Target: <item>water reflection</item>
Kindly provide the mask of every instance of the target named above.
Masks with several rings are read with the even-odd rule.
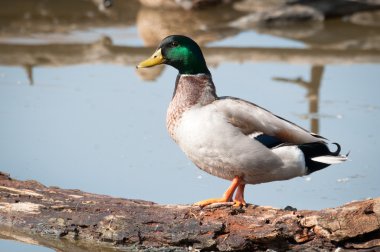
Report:
[[[311,67],[311,74],[310,81],[306,81],[301,78],[292,79],[277,77],[272,78],[278,81],[295,84],[307,90],[307,94],[306,96],[309,101],[309,108],[307,117],[309,117],[311,122],[310,129],[313,133],[319,134],[319,117],[318,113],[319,103],[319,93],[321,82],[323,76],[324,66],[315,65]]]
[[[73,252],[71,251],[80,252],[110,252],[121,251],[115,248],[102,246],[92,243],[87,243],[80,241],[73,243],[68,241],[64,239],[56,239],[52,236],[46,235],[47,236],[42,236],[25,232],[26,231],[18,230],[13,228],[5,227],[0,226],[0,245],[1,251],[18,251],[39,252],[43,251],[45,252],[56,251]],[[33,245],[35,246],[21,246],[21,245],[4,242],[1,239],[8,240],[13,240]]]
[[[34,67],[43,66],[60,66],[91,63],[97,63],[120,64],[130,66],[134,66],[153,51],[155,47],[141,47],[121,46],[113,45],[111,39],[107,37],[103,37],[102,39],[93,43],[87,44],[78,43],[37,45],[25,45],[0,43],[0,62],[2,65],[15,66],[23,66],[28,73],[29,79],[32,84],[33,80],[33,75],[32,71]],[[367,49],[363,50],[353,49],[348,50],[334,49],[302,48],[289,48],[233,47],[207,47],[203,49],[207,61],[210,66],[217,66],[223,63],[232,62],[277,62],[314,65],[379,63],[380,63],[380,51]],[[154,79],[154,76],[149,76],[148,79]],[[149,72],[155,73],[155,70]]]
[[[140,9],[137,16],[136,23],[140,36],[143,40],[145,45],[150,46],[157,46],[160,41],[165,37],[172,34],[185,34],[191,37],[200,45],[204,45],[210,42],[217,41],[236,34],[240,32],[239,30],[228,26],[228,23],[239,17],[240,13],[224,6],[221,6],[210,10],[204,11],[191,12],[183,10],[176,10],[174,13],[173,10],[158,9],[152,9],[144,7]]]
[[[92,0],[88,1],[80,0],[53,1],[33,0],[16,0],[9,4],[3,5],[0,9],[0,39],[14,39],[18,37],[23,37],[27,42],[31,38],[25,39],[31,36],[41,43],[47,43],[41,39],[51,33],[55,34],[64,33],[98,27],[121,27],[131,26],[135,24],[137,12],[140,7],[138,1],[130,0],[132,1],[115,0],[114,5],[118,8],[103,8],[102,0]]]
[[[126,98],[132,99],[135,94],[147,94],[139,91],[147,87],[133,87],[130,95],[130,89],[126,90],[119,86],[110,86],[116,90],[114,94],[109,86],[105,89],[99,88],[108,85],[108,82],[98,83],[94,79],[86,79],[91,85],[81,79],[72,85],[77,85],[68,96],[53,96],[63,90],[54,90],[54,94],[38,89],[43,74],[39,75],[35,73],[38,68],[48,72],[47,67],[63,68],[71,66],[67,72],[61,72],[62,76],[73,73],[78,74],[82,68],[76,71],[71,70],[77,65],[90,65],[91,75],[96,69],[95,64],[110,65],[115,68],[116,65],[129,66],[121,70],[138,75],[145,80],[155,80],[159,76],[164,77],[164,66],[136,72],[131,68],[151,54],[161,39],[168,34],[179,33],[191,36],[202,46],[208,64],[212,67],[223,67],[232,63],[249,63],[265,65],[281,63],[286,66],[290,64],[309,67],[306,78],[294,77],[303,73],[303,68],[291,68],[301,72],[292,72],[290,78],[286,71],[279,73],[275,66],[270,71],[270,76],[265,78],[299,86],[306,90],[307,103],[300,106],[308,106],[306,118],[310,119],[310,130],[316,133],[320,133],[320,107],[323,102],[320,97],[324,92],[320,94],[322,86],[327,87],[331,82],[325,81],[327,73],[326,68],[334,68],[338,65],[363,64],[380,64],[380,33],[378,27],[364,27],[338,21],[281,27],[263,27],[240,22],[245,13],[223,6],[218,7],[210,11],[195,11],[152,9],[140,6],[139,1],[114,0],[111,8],[101,8],[103,0],[81,1],[75,0],[61,1],[17,0],[2,6],[0,10],[0,66],[22,67],[28,79],[30,85],[35,85],[21,91],[23,95],[30,96],[37,94],[36,105],[31,112],[16,107],[13,112],[17,113],[38,114],[39,106],[46,110],[52,104],[40,102],[47,96],[58,97],[60,102],[54,101],[65,105],[59,108],[64,112],[72,107],[66,101],[75,97],[72,103],[79,105],[77,110],[94,113],[89,115],[85,113],[91,123],[91,127],[98,126],[95,136],[91,135],[90,130],[86,129],[86,135],[80,130],[81,139],[85,144],[77,144],[87,150],[89,159],[96,159],[96,156],[101,156],[102,161],[97,163],[106,163],[111,161],[106,158],[114,160],[131,158],[129,151],[148,153],[153,157],[144,158],[149,169],[160,163],[171,164],[176,167],[180,167],[178,172],[171,170],[175,175],[185,174],[186,160],[179,164],[177,159],[156,162],[147,160],[154,160],[154,152],[166,157],[175,155],[176,148],[162,154],[160,147],[153,150],[146,147],[154,143],[149,142],[152,138],[150,132],[154,126],[137,126],[137,120],[132,122],[123,121],[124,125],[117,129],[115,125],[114,116],[100,121],[99,117],[114,113],[125,114],[127,110],[132,114],[139,110],[150,114],[154,119],[149,123],[157,123],[161,117],[157,116],[155,108],[141,108],[143,102],[138,99],[131,101],[126,107],[120,108]],[[222,46],[211,45],[248,31],[279,37],[295,41],[302,44],[302,48],[286,47],[268,47],[265,43],[258,46],[250,46],[255,41],[244,41],[245,47],[234,44],[230,44]],[[132,29],[138,40],[138,44],[129,44],[131,38],[127,36],[124,43],[119,43],[110,31],[116,28],[123,30]],[[117,145],[121,142],[132,140],[136,140],[132,151],[125,145],[120,144],[120,151],[124,156],[120,157],[114,149],[107,149],[107,145]],[[141,162],[142,158],[137,157],[137,161],[128,160],[128,166],[131,174],[145,167]],[[120,183],[121,191],[128,191],[128,186],[119,181],[113,182],[118,179],[100,171],[90,171],[107,177],[112,184]],[[58,248],[64,251],[69,251],[74,248],[52,243],[43,240],[38,243],[44,246]],[[18,102],[23,103],[25,97],[16,99],[3,99],[2,109],[10,107]],[[47,146],[55,139],[44,142],[43,137],[39,136],[29,141],[33,143],[33,149],[38,149],[41,142]],[[370,132],[364,136],[360,135],[359,140],[368,141],[375,141],[371,134],[376,134],[367,129],[358,129],[361,135],[366,130]],[[140,131],[135,128],[144,127],[144,139],[134,138],[127,134],[131,132],[136,134]],[[376,117],[374,121],[379,120],[374,114],[378,112],[378,107],[364,99],[363,103],[371,105],[375,113],[368,115],[366,119]],[[75,132],[75,126],[64,127],[49,135],[60,134],[64,131]],[[346,187],[339,190],[350,192],[362,187],[361,181],[357,182],[339,184],[357,184],[355,188],[350,190]],[[365,174],[366,170],[359,170],[341,176],[345,178],[351,178],[350,174]],[[12,116],[7,117],[11,113],[5,109],[0,115],[17,122]],[[173,200],[169,193],[163,193],[173,203],[178,202],[178,198],[182,198],[182,194]],[[330,197],[328,204],[334,205],[338,204],[336,199],[331,197],[343,197],[339,195]],[[113,138],[117,141],[107,135],[109,131],[116,132],[123,132]],[[89,87],[80,95],[76,96],[81,85]],[[203,178],[196,189],[202,190],[207,178]],[[95,91],[95,98],[86,93],[97,88],[96,84],[100,85]],[[115,106],[109,107],[109,99],[118,101]],[[91,152],[92,144],[99,150],[95,155]],[[378,88],[374,85],[367,93],[372,94]],[[348,126],[344,126],[332,134],[347,130]],[[28,160],[22,164],[28,166],[33,166],[32,161]],[[82,169],[89,173],[90,166],[82,165]],[[79,153],[76,161],[80,163],[84,158]],[[49,118],[55,118],[55,111],[50,111]],[[361,176],[357,180],[364,178],[369,179],[377,176]],[[48,120],[40,114],[37,121]],[[372,175],[369,168],[373,164],[369,164],[364,168]],[[67,120],[62,120],[62,124],[69,124],[71,117]],[[157,97],[152,96],[141,99],[153,100]],[[30,98],[25,106],[29,106],[34,100]],[[352,194],[341,201],[352,200]],[[13,167],[7,167],[2,164],[11,174]],[[61,162],[60,155],[56,155],[57,163]],[[117,171],[117,177],[124,175],[121,171]],[[265,93],[267,97],[277,90]],[[292,184],[288,181],[287,188],[292,188]],[[75,78],[62,80],[67,83]],[[332,188],[324,195],[331,195]],[[104,139],[108,140],[107,144],[101,144]],[[351,149],[352,145],[341,143]],[[109,150],[111,158],[107,155],[105,150]],[[9,94],[20,94],[13,90]],[[186,183],[186,178],[182,178],[181,182]],[[372,191],[377,191],[377,187],[373,186]],[[348,144],[352,139],[344,139]],[[89,30],[94,32],[88,37]],[[170,80],[174,81],[174,76],[170,76]],[[39,156],[41,162],[36,165],[44,165]],[[104,167],[113,167],[107,163]],[[304,190],[313,190],[311,186]],[[103,140],[92,140],[97,137]],[[73,144],[64,141],[65,145]],[[280,83],[278,89],[283,90]],[[291,97],[294,101],[299,97]],[[87,103],[79,103],[84,99]],[[27,131],[26,135],[35,131]],[[149,198],[155,202],[157,198]],[[170,193],[176,194],[171,188]],[[158,173],[149,177],[161,175]],[[27,179],[37,179],[35,176]],[[190,181],[193,187],[195,181]],[[293,192],[288,192],[290,198]],[[158,88],[150,86],[152,90]],[[82,114],[75,119],[82,118]],[[103,124],[107,120],[112,122]],[[99,111],[104,113],[98,116]],[[77,183],[86,183],[81,180]],[[59,148],[54,145],[52,149]],[[320,207],[313,205],[314,209]],[[70,169],[69,164],[65,169]],[[239,70],[245,66],[239,66]],[[378,77],[372,79],[378,81]],[[299,191],[298,187],[293,191]],[[6,237],[13,239],[17,237]],[[250,71],[246,76],[250,76]],[[303,97],[303,93],[298,96]],[[74,137],[75,141],[80,141]]]
[[[364,63],[380,63],[379,45],[380,35],[380,28],[371,26],[366,27],[334,21],[322,23],[320,22],[278,27],[252,26],[235,22],[245,14],[225,5],[206,11],[192,11],[165,9],[153,9],[145,7],[141,7],[137,1],[115,1],[114,8],[106,9],[99,7],[103,2],[99,0],[87,1],[66,1],[61,3],[47,4],[43,1],[35,0],[31,1],[23,0],[17,0],[17,4],[9,5],[0,11],[0,64],[11,66],[22,66],[26,71],[30,84],[34,83],[33,68],[40,66],[59,66],[100,62],[133,66],[152,52],[162,38],[170,34],[185,34],[191,37],[201,45],[206,45],[211,42],[215,42],[248,30],[253,29],[260,33],[274,35],[304,43],[306,47],[301,49],[289,48],[257,48],[253,47],[241,48],[230,47],[224,48],[212,47],[203,49],[209,66],[216,66],[226,62],[269,61],[316,65]],[[125,28],[136,24],[138,32],[144,43],[145,47],[115,46],[111,38],[103,36],[94,41],[88,41],[82,36],[75,36],[79,43],[63,40],[58,41],[56,37],[50,35],[66,33],[79,30],[120,26]],[[144,79],[153,80],[161,74],[164,67],[151,70],[142,70],[137,73]],[[24,36],[29,36],[39,39],[31,41]]]

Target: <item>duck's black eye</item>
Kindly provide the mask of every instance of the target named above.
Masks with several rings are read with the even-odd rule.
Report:
[[[170,45],[172,46],[170,47],[177,47],[179,45],[178,42],[174,41],[173,42],[172,41]]]

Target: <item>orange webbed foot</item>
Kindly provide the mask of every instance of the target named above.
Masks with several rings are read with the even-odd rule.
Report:
[[[223,198],[212,198],[204,200],[194,203],[194,205],[202,207],[212,204],[217,203],[224,203],[231,202],[230,200],[222,197]]]
[[[247,205],[246,201],[244,199],[244,192],[245,184],[239,184],[234,200],[234,207],[238,207],[245,206]]]
[[[237,191],[233,202],[235,203],[234,206],[238,206],[238,207],[242,206],[246,206],[246,203],[244,199],[244,190],[245,184],[241,184],[241,179],[239,176],[235,176],[230,186],[226,191],[223,196],[224,197],[218,198],[212,198],[204,200],[195,203],[193,204],[202,207],[215,203],[226,203],[231,202],[232,197],[237,188]]]

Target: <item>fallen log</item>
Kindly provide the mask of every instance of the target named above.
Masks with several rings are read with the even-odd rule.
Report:
[[[266,251],[270,249],[276,251],[302,251],[306,250],[321,251],[330,251],[338,248],[347,249],[368,249],[375,251],[380,249],[380,198],[349,203],[339,207],[317,211],[292,209],[288,210],[252,205],[240,209],[228,204],[214,205],[203,208],[187,205],[161,205],[141,200],[130,200],[53,187],[47,187],[35,181],[21,181],[12,179],[6,174],[0,173],[0,238],[8,238],[50,247],[62,251],[99,251],[132,250],[167,251],[210,250],[214,251],[245,250]]]

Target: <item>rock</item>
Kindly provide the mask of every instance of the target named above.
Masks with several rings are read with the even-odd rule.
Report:
[[[380,11],[368,11],[364,12],[359,12],[345,18],[345,20],[350,22],[354,24],[360,25],[371,26],[380,27]]]

